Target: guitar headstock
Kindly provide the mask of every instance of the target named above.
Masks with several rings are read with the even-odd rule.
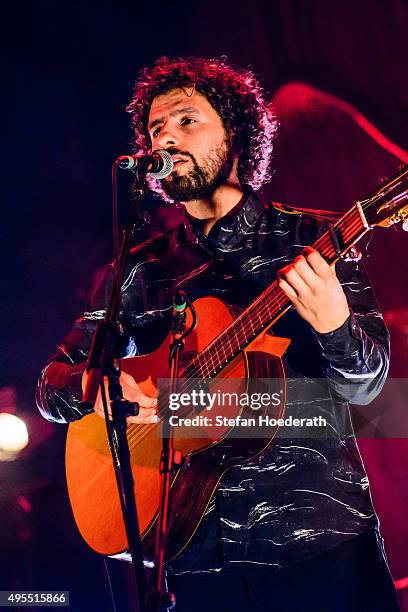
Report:
[[[404,229],[408,230],[408,164],[394,177],[383,182],[378,188],[359,203],[366,219],[370,227],[378,226],[387,227],[396,223],[403,222]]]
[[[377,226],[388,227],[394,224],[401,222],[405,231],[408,231],[408,204],[405,207],[390,215],[391,216],[380,222],[376,223]]]

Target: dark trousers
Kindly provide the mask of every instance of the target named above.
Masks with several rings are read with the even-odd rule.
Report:
[[[259,566],[243,569],[236,567],[230,570],[212,574],[201,573],[169,577],[169,587],[177,597],[176,612],[383,612],[398,612],[399,608],[396,592],[388,568],[374,532],[369,531],[313,558],[279,570],[271,567]]]

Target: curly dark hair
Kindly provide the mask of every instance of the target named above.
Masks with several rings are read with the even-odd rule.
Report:
[[[239,154],[238,175],[241,184],[246,184],[258,189],[270,179],[270,165],[274,138],[277,127],[277,120],[270,103],[265,100],[262,88],[253,73],[248,70],[234,69],[226,63],[226,56],[212,59],[189,57],[172,59],[164,56],[156,60],[153,66],[141,70],[134,87],[133,97],[126,109],[132,116],[132,124],[135,135],[135,148],[137,152],[147,153],[150,149],[150,139],[147,129],[150,106],[155,97],[176,88],[193,88],[206,97],[221,118],[226,132],[233,137],[232,142]],[[161,192],[158,184],[154,191]]]

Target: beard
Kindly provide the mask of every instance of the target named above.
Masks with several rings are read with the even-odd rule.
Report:
[[[187,173],[183,175],[178,175],[174,172],[167,178],[161,182],[161,187],[168,197],[177,202],[186,202],[194,200],[206,199],[212,196],[216,189],[227,181],[232,169],[233,161],[232,148],[226,138],[220,148],[211,150],[207,156],[204,163],[200,167],[193,155],[185,152],[179,151],[173,148],[166,150],[171,154],[179,154],[184,156],[192,161],[193,168]]]

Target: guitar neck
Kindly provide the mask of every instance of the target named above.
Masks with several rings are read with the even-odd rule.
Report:
[[[245,309],[241,313],[233,322],[198,355],[191,362],[184,375],[211,378],[219,372],[229,363],[265,329],[279,319],[290,307],[290,301],[280,288],[276,280]],[[334,265],[339,258],[348,252],[353,245],[370,229],[365,217],[361,203],[357,203],[334,224],[312,245],[321,255],[329,265]]]

